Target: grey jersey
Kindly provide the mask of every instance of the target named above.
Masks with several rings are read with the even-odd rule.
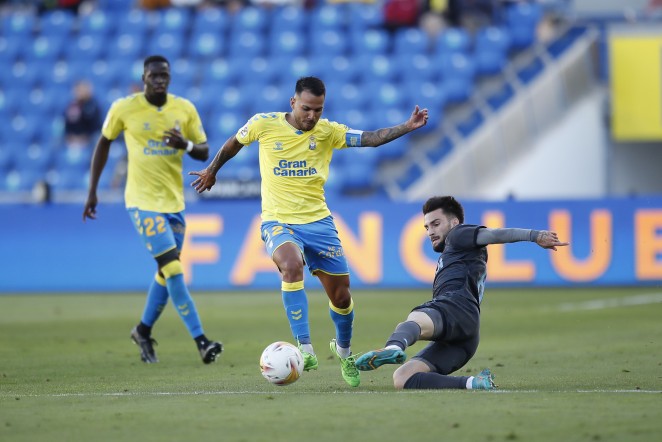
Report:
[[[439,257],[433,285],[433,298],[437,298],[445,295],[450,292],[461,291],[471,294],[480,304],[482,300],[486,275],[486,267],[488,256],[486,246],[477,245],[476,240],[479,230],[485,226],[460,224],[451,229],[444,242],[444,250]]]

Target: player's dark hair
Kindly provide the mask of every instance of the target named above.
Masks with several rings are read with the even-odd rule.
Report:
[[[304,90],[308,91],[317,97],[321,96],[325,96],[326,91],[324,82],[320,79],[316,77],[312,76],[302,77],[297,80],[295,88],[295,93],[300,95]]]
[[[152,63],[165,63],[169,66],[171,65],[170,64],[168,60],[163,56],[159,55],[152,55],[145,58],[144,63],[144,70],[147,70],[147,67]]]
[[[422,210],[424,215],[436,210],[441,209],[446,215],[450,215],[456,217],[460,223],[464,223],[464,211],[462,205],[452,196],[435,196],[428,199],[423,205]]]

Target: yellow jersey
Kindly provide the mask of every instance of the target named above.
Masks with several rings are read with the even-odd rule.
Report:
[[[320,220],[331,214],[325,200],[323,187],[328,178],[329,166],[334,150],[361,145],[361,131],[352,130],[344,125],[321,118],[313,129],[306,132],[296,129],[285,120],[285,112],[270,113],[256,114],[237,132],[236,137],[239,142],[246,146],[255,141],[259,142],[259,163],[261,179],[262,220],[293,224],[305,224]]]
[[[162,140],[165,131],[174,128],[179,129],[185,138],[196,144],[206,142],[206,135],[196,108],[189,100],[170,94],[164,106],[158,107],[149,103],[143,93],[137,93],[117,100],[113,103],[106,117],[101,134],[109,140],[115,140],[123,130],[128,156],[128,168],[125,195],[126,207],[163,213],[174,213],[183,211],[185,206],[183,188],[182,159],[186,151],[168,146]]]

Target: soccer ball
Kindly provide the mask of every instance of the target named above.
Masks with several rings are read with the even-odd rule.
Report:
[[[304,365],[303,356],[297,347],[287,342],[279,341],[271,344],[265,348],[260,358],[260,369],[262,374],[267,380],[273,384],[282,386],[291,384],[298,380],[303,371]]]

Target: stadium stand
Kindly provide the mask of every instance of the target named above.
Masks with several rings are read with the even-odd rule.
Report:
[[[24,11],[4,15],[0,35],[0,61],[7,67],[0,72],[0,137],[6,141],[0,148],[0,191],[26,190],[38,180],[49,176],[54,190],[85,190],[86,181],[70,176],[73,169],[83,178],[90,164],[87,157],[72,159],[63,154],[60,120],[72,83],[84,77],[91,81],[105,111],[112,101],[140,85],[143,58],[150,53],[161,53],[171,60],[173,73],[172,92],[186,96],[198,105],[213,148],[217,147],[254,112],[287,109],[293,83],[300,75],[317,74],[327,81],[328,90],[326,116],[360,129],[374,129],[403,122],[415,104],[431,109],[432,119],[420,135],[404,138],[334,169],[343,171],[327,189],[354,195],[377,190],[384,178],[383,165],[401,160],[403,173],[395,178],[401,187],[412,183],[422,171],[409,154],[419,138],[447,130],[450,123],[462,138],[470,136],[485,120],[481,112],[473,107],[472,97],[480,90],[483,79],[502,75],[507,64],[518,54],[532,48],[536,42],[536,28],[544,12],[540,5],[520,1],[506,8],[487,26],[474,31],[451,27],[434,36],[415,26],[386,30],[380,3],[323,3],[310,9],[288,6],[263,8],[248,5],[233,15],[223,8],[142,10],[128,0],[98,0],[95,8],[78,16],[61,10],[40,15]],[[254,157],[247,154],[222,172],[238,179],[255,178]],[[504,105],[517,91],[507,83],[484,99],[493,111]],[[535,58],[516,73],[524,84],[537,76],[544,65]],[[426,154],[429,160],[440,161],[454,147],[447,136]],[[468,117],[449,123],[446,119],[459,106],[469,107]],[[571,38],[550,47],[551,54],[560,53],[573,42]],[[109,191],[110,179],[102,184]]]

